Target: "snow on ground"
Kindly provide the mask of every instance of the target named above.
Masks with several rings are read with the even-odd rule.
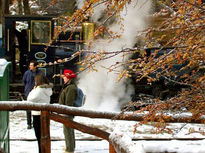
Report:
[[[178,123],[172,124],[168,127],[174,130],[173,134],[164,133],[154,134],[153,127],[150,125],[145,125],[137,128],[137,132],[133,135],[134,125],[137,123],[133,121],[114,121],[103,119],[92,119],[81,117],[76,117],[75,120],[86,125],[99,128],[113,134],[117,131],[122,134],[124,138],[136,139],[139,138],[205,138],[204,133],[205,129],[205,125],[199,124],[192,125],[190,124],[180,124]],[[26,122],[26,111],[15,111],[10,113],[10,149],[10,153],[37,153],[37,143],[35,139],[34,130],[32,129],[28,130]],[[126,144],[130,145],[132,152],[136,152],[138,153],[137,148],[141,148],[142,152],[155,152],[155,153],[167,151],[171,152],[188,153],[205,153],[205,140],[189,141],[176,140],[168,141],[148,141],[142,140],[140,141],[134,141],[126,142]],[[109,144],[106,140],[102,140],[94,136],[75,130],[76,138],[76,149],[75,153],[105,153],[109,152]],[[57,122],[51,121],[50,129],[51,139],[51,147],[52,153],[63,153],[64,148],[65,146],[64,141],[64,137],[63,133],[62,124]],[[83,139],[98,139],[98,141],[89,141]],[[119,142],[123,145],[123,138],[121,143],[119,137]],[[137,151],[133,151],[135,147]],[[124,139],[125,142],[129,139]],[[22,141],[26,139],[28,141]]]
[[[10,153],[38,153],[38,147],[37,142],[35,139],[35,134],[33,129],[27,129],[26,116],[26,112],[24,111],[17,111],[13,112],[10,112],[10,140],[11,138],[10,145]],[[81,139],[76,141],[76,149],[75,153],[107,153],[109,149],[109,144],[107,141],[99,139],[98,141],[87,141],[81,140],[83,139],[90,138],[94,138],[96,137],[86,134],[85,134],[76,130],[76,139]],[[52,121],[51,120],[50,128],[50,132],[52,141],[51,142],[51,147],[52,153],[62,153],[64,152],[65,144],[62,125],[63,124]]]
[[[90,141],[76,141],[76,149],[75,153],[108,153],[109,151],[108,149],[109,143],[103,140],[104,141],[94,141],[96,142]],[[38,149],[37,142],[35,141],[11,141],[10,144],[10,153],[38,153]],[[64,153],[64,141],[51,141],[51,153]]]

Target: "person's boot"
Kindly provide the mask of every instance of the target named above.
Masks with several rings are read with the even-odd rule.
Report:
[[[28,129],[32,129],[32,125],[28,125],[27,128]]]
[[[31,129],[32,128],[32,124],[31,111],[26,111],[27,121],[27,126],[28,124],[27,129]]]
[[[66,148],[62,149],[65,151],[62,153],[74,153],[74,151],[69,152],[69,151],[66,150]]]

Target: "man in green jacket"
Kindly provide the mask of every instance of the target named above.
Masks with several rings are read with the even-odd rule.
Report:
[[[59,104],[70,106],[74,106],[74,103],[77,98],[77,87],[74,80],[76,77],[75,73],[71,70],[67,69],[65,69],[63,75],[64,85],[62,90],[61,91],[59,99]],[[73,153],[75,149],[75,140],[74,129],[64,126],[63,129],[64,129],[64,133],[66,145],[66,152],[71,153]],[[67,117],[72,120],[73,120],[74,117],[70,115],[70,116]]]

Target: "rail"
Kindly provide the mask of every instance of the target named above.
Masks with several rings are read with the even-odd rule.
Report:
[[[117,147],[119,148],[118,144],[117,144],[109,139],[110,133],[107,132],[96,128],[90,127],[86,125],[81,124],[67,118],[66,115],[80,116],[92,118],[100,118],[107,119],[122,120],[139,121],[143,120],[144,114],[137,114],[130,112],[121,113],[115,112],[102,112],[90,110],[83,108],[72,107],[56,104],[41,104],[33,103],[25,101],[1,101],[0,104],[0,111],[6,111],[29,110],[34,110],[41,111],[41,127],[42,131],[41,136],[41,147],[42,153],[51,153],[50,124],[50,120],[55,120],[53,121],[59,122],[70,128],[76,129],[82,132],[97,136],[108,141],[109,143],[109,153],[116,153],[115,148]],[[198,119],[193,119],[191,114],[179,115],[175,114],[170,116],[165,117],[165,121],[169,122],[170,123],[205,123],[205,116],[203,116]],[[126,153],[126,150],[124,150],[125,152]]]

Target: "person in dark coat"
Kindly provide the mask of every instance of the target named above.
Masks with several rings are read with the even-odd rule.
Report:
[[[37,69],[37,67],[38,63],[35,61],[30,61],[29,68],[24,74],[23,77],[24,91],[24,95],[26,99],[28,95],[35,85],[34,77],[38,74],[42,74],[43,76],[43,72]],[[32,127],[31,112],[32,111],[26,111],[27,113],[27,123],[28,127],[26,128],[31,129]]]
[[[59,97],[59,104],[70,106],[74,106],[74,103],[77,98],[77,87],[74,80],[76,77],[75,73],[71,70],[67,69],[65,69],[63,75],[64,85]],[[71,153],[73,153],[75,149],[75,140],[74,129],[64,126],[63,129],[64,129],[64,133],[66,146],[66,152]],[[74,117],[70,115],[67,117],[72,120],[73,120]]]

